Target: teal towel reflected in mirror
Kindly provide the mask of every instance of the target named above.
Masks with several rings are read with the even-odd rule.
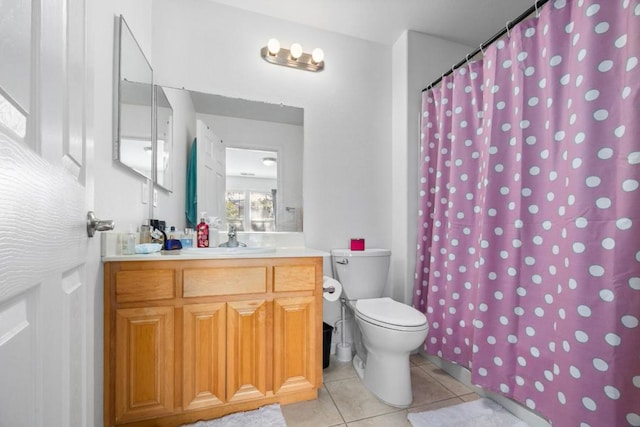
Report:
[[[197,138],[195,138],[191,146],[187,164],[186,188],[185,207],[185,211],[188,227],[192,228],[196,227],[198,218],[197,215]]]

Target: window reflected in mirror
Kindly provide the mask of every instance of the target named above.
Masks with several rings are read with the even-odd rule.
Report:
[[[226,220],[229,225],[235,225],[238,231],[269,232],[277,230],[277,190],[278,153],[273,151],[256,150],[226,147],[226,195],[225,199],[226,211]]]

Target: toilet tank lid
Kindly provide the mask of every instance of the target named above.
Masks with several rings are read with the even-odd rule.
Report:
[[[349,249],[331,249],[331,255],[338,256],[369,256],[367,257],[376,256],[387,256],[391,255],[391,250],[387,249],[375,248],[367,249],[361,251],[353,251]]]

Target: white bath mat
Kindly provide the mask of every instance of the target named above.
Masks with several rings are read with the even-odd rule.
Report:
[[[483,398],[478,400],[464,403],[436,410],[417,413],[408,413],[408,419],[413,427],[529,427],[528,424],[514,416],[504,408],[492,400]]]
[[[182,427],[286,427],[286,423],[281,411],[279,403],[262,407],[256,410],[231,414],[217,419],[205,421],[201,421],[191,424],[185,425]]]

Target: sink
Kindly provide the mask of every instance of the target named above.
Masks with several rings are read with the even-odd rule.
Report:
[[[231,254],[235,255],[252,254],[272,253],[276,252],[276,247],[242,247],[223,247],[195,248],[183,248],[182,251],[186,253],[193,254],[223,255]]]

